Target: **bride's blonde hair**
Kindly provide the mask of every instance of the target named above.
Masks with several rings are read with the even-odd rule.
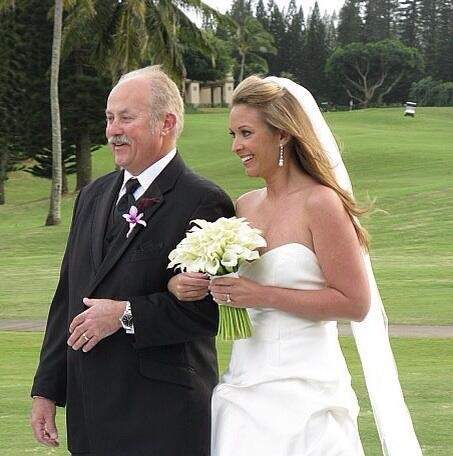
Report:
[[[340,198],[350,218],[358,237],[360,243],[364,248],[368,248],[369,240],[367,231],[359,224],[356,218],[365,213],[367,209],[360,207],[352,195],[339,186],[334,176],[329,160],[318,139],[312,127],[311,122],[299,103],[293,95],[273,81],[268,81],[256,76],[250,76],[241,82],[233,92],[232,106],[242,104],[256,108],[262,113],[266,122],[270,127],[287,133],[292,137],[287,147],[294,152],[298,163],[302,170],[321,184],[334,190]]]

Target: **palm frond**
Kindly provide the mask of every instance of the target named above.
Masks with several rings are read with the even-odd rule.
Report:
[[[65,21],[64,28],[62,34],[62,59],[64,60],[70,53],[74,49],[80,48],[82,46],[88,41],[92,40],[94,30],[96,26],[95,21],[96,15],[95,0],[84,0],[74,1],[72,0],[65,3],[68,12]]]
[[[14,0],[0,0],[0,12],[2,11],[10,8],[14,8],[15,6],[16,1]]]

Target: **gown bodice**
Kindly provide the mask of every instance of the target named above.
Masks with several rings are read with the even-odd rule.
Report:
[[[244,385],[278,379],[300,377],[325,382],[351,381],[339,344],[336,321],[312,321],[280,310],[267,308],[249,308],[248,312],[252,322],[252,338],[239,340],[234,342],[229,368],[222,377],[223,382]],[[256,261],[242,265],[238,274],[264,285],[304,290],[318,290],[325,287],[325,279],[315,253],[301,243],[287,243],[268,251]]]

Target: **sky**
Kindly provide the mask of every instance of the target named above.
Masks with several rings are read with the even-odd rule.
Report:
[[[334,9],[338,13],[341,7],[344,3],[344,0],[318,0],[318,4],[322,15],[326,10],[330,13],[334,11]],[[207,4],[217,9],[221,12],[229,10],[232,2],[231,0],[202,0]],[[304,11],[305,15],[307,15],[309,11],[313,6],[316,0],[296,0],[297,6],[302,6]],[[290,0],[276,0],[276,2],[280,8],[288,6]],[[267,4],[267,1],[264,2]]]

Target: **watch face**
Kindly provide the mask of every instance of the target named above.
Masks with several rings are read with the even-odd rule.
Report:
[[[132,325],[132,320],[133,322],[132,315],[130,314],[125,314],[127,315],[123,315],[121,320],[124,326],[129,327],[133,326]]]

